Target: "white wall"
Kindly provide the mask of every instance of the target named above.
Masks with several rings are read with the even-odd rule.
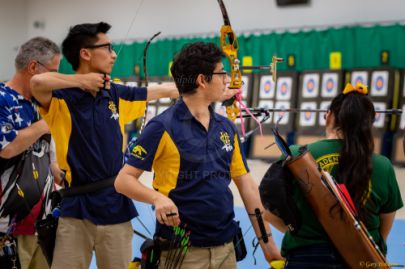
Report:
[[[243,31],[255,29],[267,29],[325,25],[352,24],[362,22],[369,22],[392,21],[398,20],[405,21],[405,0],[311,0],[310,6],[276,7],[276,0],[224,0],[233,26],[238,31]],[[70,25],[85,22],[95,22],[103,20],[113,25],[110,35],[113,39],[124,39],[137,9],[142,1],[138,0],[69,0],[29,0],[28,5],[28,32],[29,36],[45,34],[59,42],[63,39]],[[162,36],[184,35],[188,34],[218,32],[222,21],[222,17],[216,0],[144,0],[130,32],[129,36],[133,38],[147,38],[157,31],[162,30]],[[36,30],[31,26],[34,20],[43,20],[47,27],[43,30]]]
[[[10,78],[14,71],[14,61],[18,48],[27,38],[27,9],[26,0],[0,0],[0,81],[6,80]]]
[[[162,36],[182,36],[190,34],[213,33],[218,33],[222,20],[222,16],[216,0],[144,0],[137,16],[134,15],[142,0],[10,0],[14,4],[9,4],[4,7],[5,11],[2,4],[0,14],[5,13],[19,24],[15,25],[10,23],[3,25],[7,20],[0,17],[1,28],[12,27],[8,32],[13,33],[15,37],[14,46],[16,41],[39,35],[47,36],[60,44],[68,30],[69,26],[79,23],[105,21],[113,25],[109,36],[114,40],[127,40],[126,35],[129,29],[129,39],[144,39],[149,37],[157,31],[162,31]],[[311,0],[310,6],[285,7],[281,8],[276,6],[276,0],[224,0],[234,29],[239,33],[243,31],[271,29],[279,29],[353,24],[369,22],[398,21],[405,22],[405,0]],[[26,25],[25,31],[20,25],[17,14],[12,15],[19,3],[23,11],[27,10]],[[0,69],[0,79],[11,72]],[[43,28],[34,28],[34,21],[43,23]],[[8,55],[2,51],[5,45],[0,42],[0,55]],[[1,62],[10,62],[9,56],[5,61],[4,56],[0,56]],[[135,21],[130,29],[130,25],[135,16]],[[21,5],[26,1],[26,6]],[[15,34],[21,32],[20,36]],[[0,0],[2,2],[9,0]]]

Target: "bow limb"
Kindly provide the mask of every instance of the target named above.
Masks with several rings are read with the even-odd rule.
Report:
[[[223,18],[224,23],[220,31],[220,47],[226,56],[229,62],[231,67],[230,74],[231,81],[229,87],[231,89],[240,89],[242,86],[242,76],[241,71],[239,67],[240,61],[238,58],[238,42],[235,34],[231,26],[228,14],[225,6],[222,0],[217,0],[220,7]],[[227,115],[230,120],[235,121],[240,111],[237,106],[237,102],[235,97],[230,99],[223,102],[226,107],[226,111]]]
[[[145,87],[148,87],[148,81],[147,62],[147,55],[148,49],[150,45],[154,38],[155,38],[162,33],[159,31],[150,38],[147,42],[144,49],[143,56],[143,67],[145,83]],[[148,108],[148,103],[146,100],[146,104],[143,119],[142,117],[142,122],[141,127],[139,131],[139,135],[141,134],[144,128],[146,123],[146,119]]]
[[[161,34],[161,32],[160,31],[155,34],[148,40],[144,49],[143,56],[143,68],[145,80],[145,86],[148,87],[148,80],[147,63],[147,55],[148,49],[151,43],[157,36]]]

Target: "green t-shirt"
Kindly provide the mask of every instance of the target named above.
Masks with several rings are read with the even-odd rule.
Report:
[[[392,164],[386,157],[379,155],[373,155],[372,160],[372,166],[373,168],[371,182],[370,186],[371,190],[367,204],[372,213],[366,224],[367,229],[374,239],[377,244],[381,247],[385,255],[386,253],[386,245],[379,232],[380,222],[379,214],[394,212],[403,206],[403,203]],[[293,235],[288,232],[284,236],[282,244],[282,254],[285,255],[287,251],[300,247],[317,244],[324,244],[330,242],[326,233],[317,219],[295,181],[294,182],[293,198],[302,217],[302,225],[297,234]],[[338,160],[341,144],[341,140],[331,140],[323,140],[310,144],[307,146],[312,155],[321,168],[331,174],[339,183],[339,179],[336,177],[338,169]],[[294,156],[298,155],[299,145],[294,145],[290,147]]]

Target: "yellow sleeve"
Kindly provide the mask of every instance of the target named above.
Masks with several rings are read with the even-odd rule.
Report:
[[[235,134],[234,139],[234,148],[230,169],[231,177],[233,178],[241,176],[246,174],[249,172],[244,155],[239,145],[239,139],[237,134]]]
[[[124,126],[129,123],[143,116],[145,111],[146,105],[146,100],[139,100],[131,101],[119,98],[119,122],[122,134],[123,132],[124,134]]]
[[[69,165],[67,161],[67,157],[69,142],[72,130],[72,126],[71,115],[70,111],[64,99],[60,99],[53,96],[48,110],[47,110],[39,106],[39,111],[44,120],[46,121],[51,131],[51,134],[55,142],[56,146],[56,157],[59,165],[62,170],[66,171],[66,180],[70,186],[71,180],[71,170]]]

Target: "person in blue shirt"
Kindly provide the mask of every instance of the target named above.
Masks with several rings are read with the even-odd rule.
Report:
[[[40,118],[35,103],[32,99],[32,93],[30,87],[30,80],[33,75],[58,70],[60,59],[60,50],[54,42],[44,37],[35,37],[21,45],[15,59],[15,73],[10,80],[5,83],[0,83],[0,217],[0,268],[11,268],[19,262],[22,269],[35,268],[49,268],[45,258],[38,244],[34,224],[37,219],[41,219],[42,193],[46,183],[52,185],[52,177],[49,167],[57,182],[61,181],[60,172],[56,163],[52,163],[50,156],[52,148],[50,141],[49,127],[44,120]],[[18,260],[13,257],[5,255],[3,250],[4,236],[16,236],[18,243]],[[22,185],[21,189],[24,193],[22,206],[18,206],[20,197],[11,195],[17,191],[11,183]],[[26,160],[30,160],[37,165],[34,169],[30,164],[24,166]],[[19,174],[24,176],[16,177],[17,170],[24,165]],[[32,176],[36,169],[38,177]]]
[[[40,74],[33,77],[31,83],[33,94],[40,104],[40,112],[50,128],[56,144],[58,164],[66,173],[64,188],[80,188],[84,186],[94,186],[101,182],[109,182],[117,175],[123,164],[123,154],[122,150],[123,140],[122,132],[125,124],[143,116],[147,101],[164,97],[177,97],[178,93],[174,83],[169,83],[142,88],[138,88],[110,83],[110,74],[117,56],[107,33],[111,26],[103,22],[91,24],[87,23],[73,26],[62,44],[62,53],[75,71],[74,75],[68,75],[57,73]],[[101,269],[126,269],[131,259],[132,251],[132,238],[133,232],[130,220],[137,215],[133,202],[126,197],[116,192],[112,184],[88,193],[63,198],[61,205],[61,215],[59,219],[52,268],[89,268],[93,250],[95,251],[97,266]]]
[[[177,226],[181,223],[186,226],[191,244],[180,268],[236,268],[236,260],[232,241],[239,227],[235,221],[233,198],[229,185],[233,179],[237,187],[249,214],[257,237],[262,238],[257,219],[253,216],[256,208],[263,212],[256,183],[251,176],[242,150],[238,133],[234,123],[214,112],[210,104],[222,100],[229,78],[222,63],[223,53],[215,44],[198,42],[186,46],[174,59],[171,71],[181,97],[175,105],[151,120],[137,141],[126,164],[120,172],[115,182],[116,190],[133,199],[155,205],[157,224],[155,236],[163,242],[170,241],[173,235],[173,226]],[[260,239],[260,244],[267,260],[269,261],[282,258],[271,236],[266,244]],[[153,189],[148,188],[138,181],[144,170],[150,171],[154,170]],[[169,251],[162,251],[159,268],[164,268]],[[266,233],[270,235],[270,226],[265,222]]]

